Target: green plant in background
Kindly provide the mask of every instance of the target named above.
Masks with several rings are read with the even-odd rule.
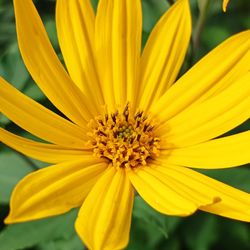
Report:
[[[249,228],[248,224],[228,220],[202,214],[195,215],[190,218],[181,219],[163,216],[150,208],[137,196],[133,213],[134,221],[132,226],[131,241],[128,249],[211,249],[232,249],[236,248],[249,249]],[[82,245],[73,230],[73,223],[77,211],[72,212],[61,217],[48,219],[40,221],[9,226],[2,229],[0,236],[0,249],[19,249],[32,247],[36,249],[83,249]],[[207,7],[205,18],[200,16],[196,1],[192,1],[192,7],[195,30],[201,29],[196,37],[198,43],[194,42],[187,59],[183,71],[190,67],[198,58],[231,34],[249,27],[249,6],[243,1],[232,2],[232,9],[226,15],[221,13],[221,1]],[[37,100],[48,107],[53,108],[29,77],[21,60],[17,49],[15,36],[6,37],[7,41],[2,44],[1,74],[23,92]],[[13,187],[22,177],[35,168],[43,167],[42,163],[34,161],[19,154],[2,149],[0,156],[0,185],[4,188],[0,188],[1,214],[3,218],[6,214],[9,196]],[[219,171],[203,171],[207,174],[246,191],[250,191],[249,174],[249,168],[245,168]],[[144,24],[143,31],[145,42],[153,26],[160,16],[170,5],[165,1],[143,1]],[[38,7],[42,15],[54,46],[59,53],[53,17],[54,1],[43,1],[42,5],[38,0]],[[17,127],[2,115],[1,120],[1,125],[16,133],[22,132]],[[5,21],[10,24],[13,17],[13,11],[8,1],[4,1],[2,6],[10,13]],[[247,122],[233,132],[238,132],[250,129]],[[199,1],[200,12],[204,16],[202,1]],[[200,19],[202,24],[200,29],[196,27]],[[241,17],[236,19],[231,16]]]

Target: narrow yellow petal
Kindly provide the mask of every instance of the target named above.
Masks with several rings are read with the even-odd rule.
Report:
[[[1,128],[0,129],[0,141],[5,144],[14,149],[26,155],[35,159],[49,163],[58,163],[77,159],[77,157],[84,155],[93,155],[92,151],[82,149],[78,150],[65,147],[57,145],[38,142],[18,136],[7,131]]]
[[[209,212],[217,214],[223,216],[235,219],[246,221],[250,222],[250,194],[244,192],[229,186],[223,183],[208,177],[193,170],[187,168],[176,166],[167,165],[159,168],[161,172],[168,175],[182,183],[187,186],[187,190],[191,189],[201,196],[216,197],[216,202],[209,205],[200,207],[199,209]]]
[[[250,70],[250,31],[246,31],[233,36],[228,39],[212,51],[202,59],[177,81],[159,100],[152,108],[152,112],[156,114],[162,111],[164,119],[167,120],[171,118],[193,105],[198,105],[205,100],[210,98],[220,93],[221,91],[230,86],[239,78]]]
[[[182,194],[168,183],[168,178],[164,178],[164,176],[160,176],[153,167],[145,166],[147,167],[141,167],[137,169],[128,171],[128,175],[132,183],[136,190],[143,199],[151,206],[155,209],[160,212],[168,215],[183,216],[187,216],[195,212],[198,207],[198,204],[189,199],[184,195]],[[213,202],[213,199],[210,199],[210,202]]]
[[[141,64],[141,74],[140,81],[141,87],[140,92],[141,96],[138,97],[140,101],[139,106],[144,109],[147,109],[151,103],[153,103],[162,96],[175,80],[181,67],[188,47],[191,34],[191,19],[189,5],[189,0],[179,0],[172,6],[160,20],[152,31],[142,55]]]
[[[28,175],[16,186],[11,196],[10,209],[10,215],[6,218],[5,223],[9,223],[22,222],[47,217],[64,213],[75,207],[80,206],[95,183],[107,166],[106,162],[101,162],[90,156],[83,156],[77,160],[59,164],[39,170]]]
[[[223,183],[208,177],[193,170],[183,167],[166,165],[164,168],[163,166],[161,170],[171,175],[172,177],[181,181],[190,188],[194,190],[202,195],[207,196],[213,196],[218,198],[218,201],[210,205],[204,206],[198,209],[217,214],[223,216],[235,219],[246,221],[250,222],[250,194],[244,192]],[[165,170],[162,169],[165,168]]]
[[[89,194],[80,210],[75,226],[80,237],[87,245],[89,249],[99,250],[120,249],[124,249],[128,243],[134,195],[134,192],[124,169],[109,168],[96,184]]]
[[[104,0],[100,0],[97,11],[95,37],[100,73],[102,76],[102,83],[105,102],[111,110],[115,108],[115,105],[119,105],[124,106],[128,101],[133,103],[135,98],[134,94],[136,93],[138,87],[137,80],[137,75],[139,71],[139,64],[141,44],[142,15],[141,10],[141,0],[126,1]]]
[[[219,94],[197,105],[190,107],[163,124],[159,130],[167,142],[174,147],[182,147],[197,144],[219,136],[234,128],[249,119],[250,113],[250,73],[248,73],[232,84]],[[164,121],[164,112],[159,114]]]
[[[223,0],[223,11],[226,12],[229,1],[230,0]]]
[[[95,60],[94,41],[94,32],[95,18],[93,9],[89,0],[82,1],[80,0],[58,0],[56,3],[56,22],[60,46],[70,75],[73,80],[84,93],[90,97],[93,105],[99,106],[104,104]]]
[[[56,107],[64,113],[69,118],[76,123],[85,125],[86,122],[95,112],[89,104],[88,99],[71,80],[56,55],[51,45],[44,27],[35,7],[32,0],[14,0],[14,5],[16,21],[17,34],[19,47],[25,64],[33,78],[38,85]]]
[[[165,150],[162,151],[161,156],[163,162],[165,162],[176,165],[179,165],[196,168],[212,169],[227,168],[234,167],[250,163],[250,131],[249,131],[218,139],[213,140],[193,146],[184,148]]]
[[[203,185],[202,185],[198,182],[193,181],[192,179],[187,179],[184,175],[183,179],[179,174],[178,176],[178,171],[175,171],[175,167],[172,166],[168,167],[163,161],[162,165],[158,160],[156,163],[153,163],[151,168],[145,168],[145,171],[152,175],[153,176],[166,185],[167,185],[179,195],[181,196],[185,199],[195,204],[198,208],[211,204],[218,202],[220,200],[216,195],[210,194],[205,192]],[[199,189],[203,189],[200,193]]]
[[[52,112],[23,94],[17,90],[5,81],[0,76],[0,94],[1,112],[7,116],[11,120],[18,125],[29,132],[45,140],[56,144],[74,148],[83,148],[87,139],[86,135],[86,131],[72,123],[61,117]]]

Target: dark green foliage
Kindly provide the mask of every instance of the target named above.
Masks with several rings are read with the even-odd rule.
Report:
[[[236,249],[245,250],[250,249],[250,228],[249,224],[199,212],[188,218],[169,217],[161,214],[150,208],[140,197],[136,197],[134,208],[130,242],[128,250],[217,250],[232,250]],[[33,222],[7,226],[2,223],[8,212],[8,204],[11,192],[15,184],[24,176],[33,170],[35,165],[43,168],[44,164],[26,158],[0,144],[0,250],[7,250],[27,249],[36,250],[82,250],[84,247],[74,231],[74,222],[77,211],[73,211],[65,215]],[[0,75],[13,84],[14,86],[44,105],[51,108],[51,104],[44,96],[30,77],[21,59],[17,45],[12,0],[0,0]],[[206,53],[232,34],[250,28],[250,0],[232,0],[226,14],[221,11],[221,0],[212,0],[208,12],[199,47],[194,50],[190,48],[190,52],[184,65],[183,72],[189,68]],[[203,173],[248,192],[250,192],[250,168],[245,166],[236,169],[205,171]],[[143,0],[144,23],[143,28],[143,47],[150,32],[155,23],[169,6],[168,0]],[[41,15],[53,45],[58,54],[59,58],[62,58],[57,39],[54,18],[55,0],[50,0],[35,1]],[[0,125],[20,135],[20,129],[0,113]],[[191,0],[193,23],[194,28],[199,14],[197,0]],[[230,133],[245,131],[250,128],[249,121]],[[95,8],[99,0],[93,0]]]

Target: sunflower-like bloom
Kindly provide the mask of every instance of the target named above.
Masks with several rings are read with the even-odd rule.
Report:
[[[230,0],[223,0],[223,11],[226,12],[228,4]]]
[[[0,83],[0,111],[25,130],[46,142],[38,142],[18,136],[0,128],[0,141],[26,155],[54,165],[29,174],[17,185],[12,194],[10,205],[10,213],[4,222],[9,223],[22,222],[62,214],[76,207],[81,207],[75,226],[80,237],[90,249],[123,249],[128,243],[135,190],[148,204],[161,213],[177,216],[187,216],[192,214],[198,209],[223,216],[244,221],[250,221],[250,195],[199,173],[190,168],[217,169],[235,167],[249,162],[250,132],[243,132],[232,136],[218,137],[249,119],[250,108],[250,32],[246,31],[232,37],[216,48],[193,67],[174,84],[187,50],[191,32],[191,20],[188,0],[178,0],[162,17],[154,28],[141,55],[142,10],[140,0],[119,1],[115,0],[99,0],[96,17],[89,0],[57,0],[56,13],[56,23],[60,45],[67,69],[67,73],[54,52],[32,0],[14,0],[15,13],[19,46],[24,61],[32,77],[52,103],[64,114],[64,118],[52,112],[18,91],[1,78]]]

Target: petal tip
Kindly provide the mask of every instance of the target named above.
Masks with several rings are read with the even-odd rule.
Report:
[[[10,213],[4,220],[4,224],[6,224],[6,225],[14,223],[15,221],[12,217]]]
[[[227,11],[227,7],[229,2],[229,0],[223,0],[223,7],[222,5],[223,12],[226,12]]]

